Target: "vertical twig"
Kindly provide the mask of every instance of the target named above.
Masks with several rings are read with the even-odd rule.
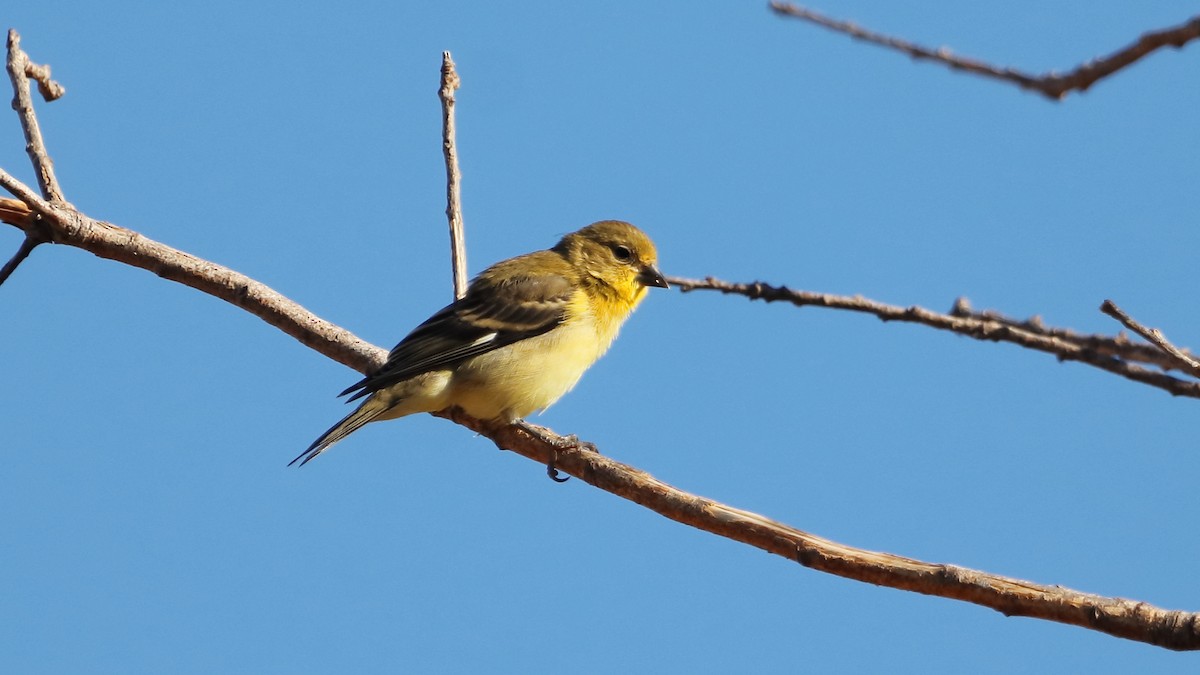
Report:
[[[456,300],[462,298],[466,292],[467,281],[465,244],[460,189],[461,174],[459,170],[456,146],[456,132],[454,110],[455,102],[455,91],[459,88],[460,80],[449,51],[444,51],[439,94],[442,103],[443,133],[443,147],[447,177],[447,203],[446,214],[449,222],[452,261],[454,296]]]
[[[49,67],[33,65],[20,47],[20,37],[16,30],[9,30],[8,35],[7,67],[14,91],[13,109],[18,113],[27,143],[27,150],[33,165],[43,197],[52,204],[67,205],[54,171],[53,163],[47,152],[33,106],[29,82],[30,72],[38,77],[40,89],[45,97],[48,90],[60,97],[63,89],[49,78]]]
[[[53,169],[53,162],[47,152],[34,109],[29,80],[30,76],[38,81],[39,91],[46,101],[52,101],[65,94],[65,89],[50,78],[50,68],[32,63],[20,46],[20,37],[15,29],[8,32],[6,65],[14,93],[12,107],[17,113],[26,139],[26,148],[38,180],[39,188],[44,199],[54,205],[70,206],[65,199]],[[0,270],[0,284],[4,283],[37,246],[47,240],[38,227],[34,218],[33,225],[25,229],[25,237],[18,250]],[[22,197],[18,192],[12,192],[15,196]]]

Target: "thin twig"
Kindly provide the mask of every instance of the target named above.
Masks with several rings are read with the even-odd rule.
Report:
[[[1111,300],[1106,298],[1099,309],[1104,313],[1116,319],[1127,328],[1142,336],[1176,361],[1193,375],[1200,377],[1200,363],[1170,342],[1160,330],[1147,327],[1133,319]]]
[[[760,282],[732,283],[709,277],[703,280],[668,277],[668,282],[685,293],[694,290],[713,290],[728,294],[736,294],[768,302],[785,301],[797,306],[819,306],[872,314],[885,321],[911,322],[953,332],[984,341],[1007,342],[1055,355],[1059,360],[1078,361],[1144,384],[1160,388],[1174,395],[1200,398],[1200,382],[1187,381],[1129,363],[1119,358],[1096,353],[1077,343],[1043,332],[1033,332],[1012,324],[935,312],[918,306],[903,307],[881,303],[858,296],[851,297],[792,290],[784,286],[774,286]]]
[[[49,80],[49,68],[36,66],[30,62],[27,56],[20,48],[20,37],[16,30],[9,30],[8,35],[7,67],[14,92],[13,108],[17,111],[25,137],[27,150],[37,176],[40,190],[46,200],[56,204],[67,204],[53,170],[53,163],[47,152],[33,106],[29,83],[29,78],[31,71],[35,76],[44,75],[45,80],[51,84],[57,84]],[[39,79],[39,88],[50,88]]]
[[[1049,72],[1039,76],[1008,68],[1000,68],[979,60],[954,55],[946,48],[931,49],[905,40],[867,30],[851,22],[836,20],[806,8],[777,0],[772,0],[769,6],[776,14],[800,19],[855,38],[902,52],[917,60],[926,59],[943,64],[950,68],[1013,83],[1023,88],[1039,92],[1051,99],[1061,100],[1072,90],[1085,91],[1096,82],[1128,66],[1160,48],[1168,46],[1180,48],[1190,41],[1200,38],[1200,16],[1196,16],[1181,24],[1162,30],[1144,33],[1133,43],[1105,57],[1088,61],[1065,74]]]
[[[31,214],[46,216],[56,213],[53,206],[42,199],[29,187],[2,169],[0,169],[0,186],[9,192],[22,202]],[[24,229],[24,225],[17,223],[12,223]]]
[[[467,284],[467,268],[460,187],[461,175],[459,168],[456,145],[456,129],[454,109],[456,101],[455,94],[461,83],[449,51],[444,51],[443,56],[439,94],[442,105],[443,133],[443,147],[447,178],[447,204],[446,213],[449,225],[452,258],[453,286],[455,300],[465,296]]]
[[[66,88],[51,77],[51,69],[49,65],[41,65],[32,63],[26,59],[26,75],[30,78],[38,82],[38,89],[45,102],[52,102],[64,96],[66,92]]]
[[[0,270],[0,286],[2,286],[22,262],[27,258],[34,248],[43,242],[34,236],[27,233],[21,244],[17,251],[13,256]]]
[[[6,282],[20,264],[26,260],[34,248],[41,244],[51,240],[49,235],[45,228],[41,226],[38,216],[22,202],[5,198],[0,198],[0,221],[12,224],[22,229],[25,233],[25,237],[17,251],[9,261],[0,270],[0,285]],[[29,191],[27,196],[34,197],[33,192]]]
[[[1040,317],[1036,316],[1023,320],[1007,316],[994,310],[974,310],[966,298],[959,297],[948,314],[957,317],[967,317],[982,321],[992,321],[1016,327],[1029,332],[1050,336],[1075,343],[1085,350],[1091,351],[1100,356],[1106,356],[1153,365],[1165,371],[1174,370],[1185,370],[1177,360],[1153,345],[1131,340],[1124,331],[1112,336],[1097,334],[1084,334],[1064,328],[1046,326]],[[1183,348],[1182,352],[1190,357],[1190,352]]]

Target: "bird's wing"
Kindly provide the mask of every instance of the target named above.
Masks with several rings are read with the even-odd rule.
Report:
[[[392,349],[385,364],[378,370],[344,391],[340,395],[354,393],[349,402],[423,373],[453,367],[464,360],[549,331],[563,322],[572,292],[571,283],[563,275],[546,275],[509,277],[500,282],[475,281],[466,296],[441,310],[415,329]]]

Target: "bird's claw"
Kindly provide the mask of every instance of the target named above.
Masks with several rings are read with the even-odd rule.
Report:
[[[553,481],[557,483],[564,483],[570,480],[570,476],[560,476],[560,472],[557,469],[553,461],[548,463],[546,468],[548,477]]]

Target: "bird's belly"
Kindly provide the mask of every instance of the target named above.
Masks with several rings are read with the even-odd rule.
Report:
[[[521,341],[471,359],[460,366],[455,375],[453,400],[469,414],[482,419],[501,419],[512,421],[548,407],[573,388],[583,373],[600,355],[607,345],[599,343],[590,321],[571,326],[560,326],[540,336]]]

